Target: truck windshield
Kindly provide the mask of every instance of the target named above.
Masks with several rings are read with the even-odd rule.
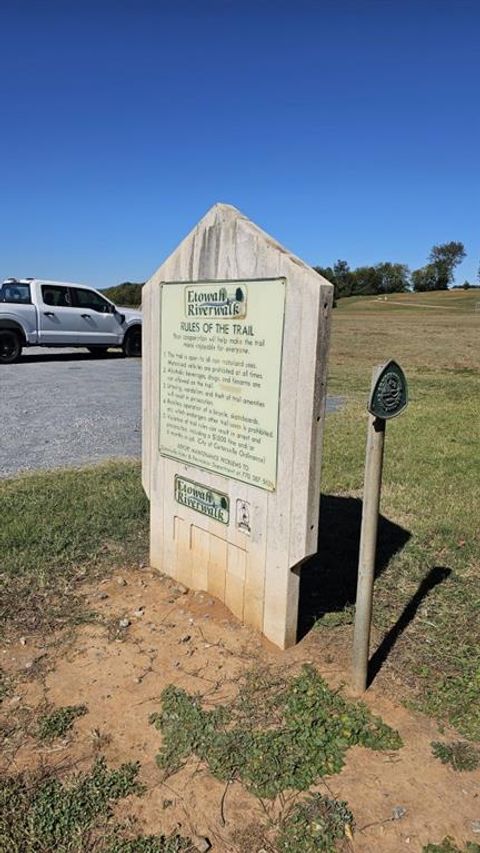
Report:
[[[16,282],[12,283],[8,282],[0,286],[0,303],[31,304],[30,289],[29,284]]]

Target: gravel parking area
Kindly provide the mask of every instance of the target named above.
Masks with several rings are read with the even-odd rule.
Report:
[[[0,424],[0,478],[23,471],[85,465],[112,458],[139,458],[141,453],[141,359],[126,359],[113,350],[105,359],[94,356],[83,350],[30,348],[17,364],[0,366],[1,419]],[[327,411],[335,410],[343,402],[338,398],[328,398]]]
[[[111,458],[128,457],[139,457],[141,452],[141,359],[126,359],[118,352],[112,351],[104,358],[99,358],[79,349],[56,349],[32,348],[25,351],[20,361],[12,365],[1,365],[0,382],[2,409],[0,425],[0,476],[8,476],[20,471],[84,465]]]

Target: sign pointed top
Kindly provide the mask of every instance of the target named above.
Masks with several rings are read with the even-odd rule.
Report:
[[[302,270],[317,285],[327,285],[333,289],[333,285],[321,276],[308,264],[290,251],[257,225],[233,205],[219,202],[213,205],[147,282],[146,288],[167,280],[193,280],[259,278],[281,276]],[[183,261],[187,255],[189,260],[187,276]],[[266,269],[269,273],[260,274]]]

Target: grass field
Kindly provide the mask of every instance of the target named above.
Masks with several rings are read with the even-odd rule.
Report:
[[[362,492],[367,399],[372,365],[395,357],[402,365],[409,379],[410,403],[405,414],[387,426],[382,514],[409,533],[409,541],[392,559],[376,583],[375,624],[395,635],[395,625],[405,607],[411,606],[403,621],[410,621],[404,633],[389,653],[389,663],[413,690],[420,708],[452,723],[466,736],[480,740],[480,591],[478,580],[480,569],[480,313],[474,310],[479,295],[457,290],[451,293],[397,295],[385,302],[367,297],[341,301],[334,313],[329,391],[346,395],[348,402],[346,411],[327,418],[322,490],[330,494],[360,496]],[[428,591],[428,579],[437,568],[437,581],[451,570],[447,577]]]
[[[365,403],[373,365],[393,356],[401,362],[409,378],[410,404],[406,414],[388,424],[382,514],[405,532],[406,544],[390,558],[376,584],[375,625],[390,638],[388,661],[423,710],[453,723],[463,735],[480,740],[480,592],[478,582],[480,566],[480,313],[475,313],[476,293],[457,291],[452,294],[403,294],[384,302],[370,297],[343,300],[334,312],[329,391],[346,397],[346,409],[327,418],[322,490],[329,495],[361,497],[366,423]],[[3,624],[22,631],[48,629],[68,621],[88,619],[76,592],[84,579],[147,558],[147,503],[140,486],[138,465],[121,463],[84,471],[34,475],[3,481],[0,487],[1,532],[0,615]]]

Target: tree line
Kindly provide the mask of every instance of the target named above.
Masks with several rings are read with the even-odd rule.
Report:
[[[382,262],[372,266],[360,266],[352,270],[346,260],[339,260],[331,267],[313,266],[315,270],[334,285],[335,290],[334,299],[355,295],[384,295],[412,290],[420,292],[448,289],[453,283],[455,269],[466,256],[463,242],[452,241],[442,244],[434,245],[431,250],[426,265],[411,272],[406,264],[387,262]],[[139,306],[141,302],[141,291],[143,283],[125,282],[117,286],[106,289],[105,294],[117,304],[127,306]],[[476,287],[466,282],[461,287]],[[480,282],[480,268],[478,276]]]
[[[346,260],[339,260],[331,267],[314,266],[315,270],[335,286],[335,299],[348,296],[377,294],[384,295],[412,290],[419,292],[448,289],[453,282],[455,268],[466,256],[464,245],[459,240],[441,244],[434,245],[428,257],[428,262],[421,268],[411,271],[406,264],[386,262],[382,262],[372,266],[360,266],[352,270]],[[464,286],[470,286],[467,281]]]

